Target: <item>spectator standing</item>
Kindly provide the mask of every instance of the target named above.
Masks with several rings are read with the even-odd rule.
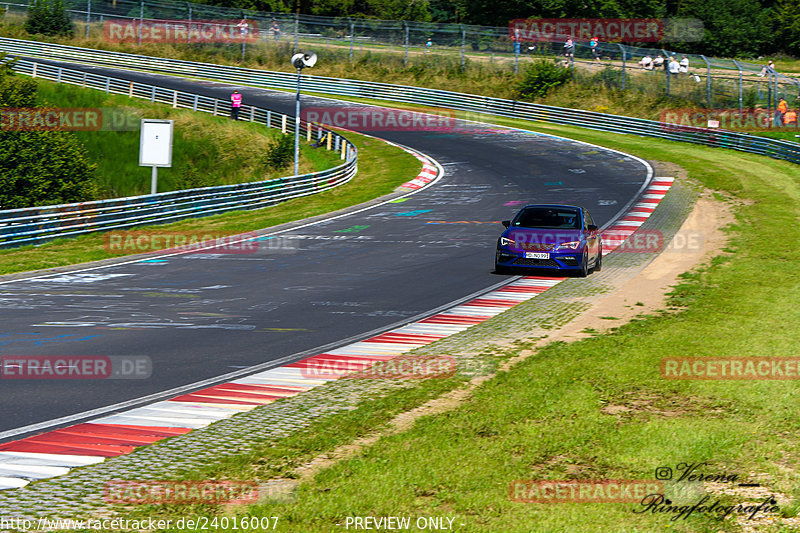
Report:
[[[602,61],[600,59],[599,40],[597,37],[593,37],[590,41],[589,44],[591,48],[592,52],[593,55],[597,62],[598,62]]]
[[[680,70],[681,73],[685,73],[688,74],[689,60],[685,54],[683,54],[681,60],[679,64]]]
[[[243,39],[247,37],[248,33],[249,24],[247,23],[246,19],[243,18],[237,25],[240,31],[240,35],[241,35]]]
[[[231,95],[230,100],[231,98],[231,118],[235,120],[239,120],[239,113],[242,103],[242,96],[236,89]]]
[[[565,57],[572,61],[574,60],[574,50],[575,46],[572,38],[568,38],[564,44],[563,48]]]
[[[277,21],[273,20],[272,22],[271,29],[273,33],[273,37],[275,41],[279,41],[281,31]]]
[[[433,43],[431,38],[428,38],[428,39],[425,45],[426,47],[426,53],[432,49]]]
[[[782,126],[784,122],[784,116],[786,113],[788,108],[788,104],[784,98],[781,98],[778,104],[776,113],[774,118],[774,122],[776,126]]]
[[[515,55],[519,55],[521,50],[521,43],[520,32],[519,28],[515,28],[513,36],[513,45],[514,53]]]

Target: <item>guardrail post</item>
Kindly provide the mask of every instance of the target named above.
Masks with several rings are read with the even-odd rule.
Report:
[[[213,104],[212,116],[217,116],[218,104],[218,100],[216,99],[214,99]]]
[[[57,70],[57,76],[56,81],[57,83],[61,83],[62,74],[62,70],[63,70],[60,66]]]
[[[328,134],[327,141],[327,145],[326,149],[329,151],[331,150],[332,146],[332,132],[329,132]]]
[[[461,28],[462,37],[461,50],[461,66],[464,67],[465,65],[465,49],[466,35],[466,31],[464,26],[462,23]]]
[[[250,105],[250,122],[254,122],[255,118],[255,106]]]
[[[354,35],[354,23],[348,16],[348,19],[350,27],[350,43],[349,56],[349,60],[352,61],[353,57]]]
[[[700,55],[706,64],[707,68],[707,78],[706,85],[707,99],[707,103],[708,109],[712,109],[711,87],[711,83],[710,64],[704,55]]]
[[[407,21],[403,21],[404,31],[404,47],[405,51],[404,60],[404,65],[406,65],[408,61],[409,38],[409,29]]]
[[[139,47],[141,45],[142,33],[143,18],[144,12],[144,0],[141,0],[140,5],[140,15],[138,31],[138,43]]]
[[[346,156],[347,148],[347,144],[346,142],[342,142],[341,145],[341,151],[340,160],[345,160]]]
[[[83,72],[81,86],[84,87],[86,86],[87,74],[86,72]]]
[[[296,53],[298,48],[299,28],[299,7],[298,10],[295,14],[294,40],[294,44],[293,53],[294,55]]]
[[[152,85],[151,90],[151,102],[155,102],[156,91],[156,87]]]
[[[87,0],[87,8],[86,21],[85,38],[89,39],[90,16],[91,18],[91,0]]]
[[[312,133],[313,127],[313,123],[309,122],[307,123],[306,132],[306,142],[311,142]]]
[[[741,115],[743,108],[743,72],[740,64],[735,59],[733,61],[737,68],[739,73],[738,99],[739,107],[739,111]]]
[[[178,106],[178,92],[179,91],[175,90],[173,92],[173,102],[172,106],[173,108],[177,108]]]
[[[199,95],[195,94],[194,96],[193,103],[193,111],[197,111]]]
[[[283,134],[287,134],[287,116],[282,114],[281,119],[281,130]]]
[[[110,89],[110,77],[107,77],[105,83],[105,93],[109,93]]]
[[[38,64],[34,62],[32,66],[32,77],[35,78],[36,78],[37,74],[37,66]]]
[[[272,127],[271,123],[272,121],[272,114],[271,110],[267,110],[267,113],[266,124],[268,127]]]
[[[340,137],[337,135],[335,138],[334,149],[337,151],[339,151],[340,147]]]
[[[129,83],[129,97],[132,98],[133,98],[134,87],[134,83],[135,82],[131,81]]]
[[[626,89],[626,51],[622,44],[617,43],[620,49],[622,58],[622,72],[621,89],[624,90]]]

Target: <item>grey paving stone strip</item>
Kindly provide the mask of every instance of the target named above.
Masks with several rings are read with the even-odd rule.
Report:
[[[75,469],[65,476],[31,483],[26,487],[0,492],[0,517],[17,517],[34,520],[43,517],[66,518],[95,518],[108,515],[110,506],[103,500],[105,482],[112,480],[179,479],[222,457],[249,453],[267,443],[276,442],[306,427],[316,420],[355,409],[361,403],[416,385],[414,380],[339,380],[214,423],[206,427],[144,447],[130,454],[109,459],[99,464]],[[457,368],[490,371],[492,367],[480,353],[501,339],[545,336],[548,331],[569,321],[588,307],[594,295],[612,291],[641,272],[658,254],[612,252],[604,257],[603,270],[586,278],[571,278],[490,320],[413,352],[417,354],[448,354],[456,358]],[[664,235],[664,242],[669,242],[688,214],[697,195],[690,187],[677,181],[641,229],[659,229]]]

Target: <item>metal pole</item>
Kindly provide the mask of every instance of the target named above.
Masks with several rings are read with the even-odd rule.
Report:
[[[668,97],[670,94],[670,82],[669,61],[669,57],[666,57],[664,63],[664,67],[666,79],[666,93]]]
[[[407,22],[403,20],[404,32],[404,44],[405,52],[404,61],[404,65],[406,65],[408,61],[409,41],[409,28]]]
[[[141,0],[140,5],[140,16],[138,32],[138,45],[141,45],[142,33],[143,18],[144,10],[144,0]]]
[[[353,57],[354,35],[354,22],[351,20],[349,20],[350,24],[350,31],[351,37],[350,41],[349,60],[352,61]]]
[[[86,23],[85,36],[88,40],[89,36],[89,32],[91,13],[91,0],[87,0],[87,8]]]
[[[770,127],[772,127],[773,120],[772,105],[772,77],[774,73],[770,72],[768,82],[768,100],[767,104],[769,121]]]
[[[706,64],[707,68],[707,79],[706,83],[707,97],[707,105],[708,109],[712,108],[711,85],[710,64],[704,55],[699,56],[703,59]]]
[[[192,4],[188,2],[187,1],[188,15],[188,24],[187,41],[187,45],[190,44],[191,40],[192,20]]]
[[[157,166],[153,166],[152,168],[151,181],[151,194],[156,194],[157,192]]]
[[[737,60],[733,60],[733,61],[737,68],[739,72],[739,82],[738,93],[739,111],[741,115],[743,108],[743,90],[742,86],[743,80],[743,73],[740,65]]]
[[[621,51],[622,57],[622,72],[621,89],[624,90],[626,89],[626,52],[623,46],[619,43],[617,43]]]
[[[241,58],[240,62],[243,62],[245,58],[246,46],[246,41],[248,30],[248,28],[244,28],[244,31],[240,33],[242,33]],[[245,22],[246,24],[246,16],[243,12],[242,14],[242,18]]]
[[[294,41],[293,55],[297,52],[298,47],[298,43],[299,21],[299,7],[298,10],[295,15]]]
[[[295,176],[299,175],[299,142],[300,120],[300,97],[301,75],[301,68],[297,68],[297,85],[296,94],[295,117],[295,128],[294,151],[294,174]]]
[[[464,67],[465,65],[465,45],[466,31],[463,24],[462,26],[461,24],[462,39],[461,48],[461,66]]]

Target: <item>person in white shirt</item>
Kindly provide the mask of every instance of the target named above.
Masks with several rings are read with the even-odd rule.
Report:
[[[645,55],[639,62],[639,63],[643,69],[648,70],[652,70],[653,68],[653,62],[652,58],[648,55]]]
[[[664,61],[664,59],[660,53],[654,60],[654,67],[657,68],[662,66]]]
[[[684,54],[679,64],[681,73],[686,73],[688,74],[689,61],[686,55]]]
[[[674,57],[670,57],[669,60],[669,70],[670,74],[672,74],[676,75],[680,73],[680,66],[678,62]]]

